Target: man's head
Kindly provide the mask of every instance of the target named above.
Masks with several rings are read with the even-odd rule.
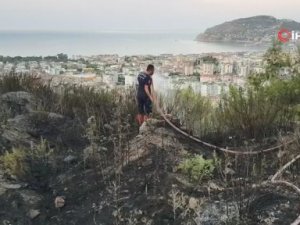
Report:
[[[148,65],[146,70],[147,74],[152,76],[154,73],[154,66],[151,64]]]

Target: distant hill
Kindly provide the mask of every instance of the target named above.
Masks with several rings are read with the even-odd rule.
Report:
[[[285,28],[291,30],[300,30],[300,23],[292,20],[282,19],[278,19],[274,17],[270,16],[256,16],[254,17],[244,18],[238,19],[228,22],[209,28],[203,33],[199,34],[196,39],[197,41],[208,42],[240,42],[259,43],[263,43],[268,42],[273,39],[281,28]]]

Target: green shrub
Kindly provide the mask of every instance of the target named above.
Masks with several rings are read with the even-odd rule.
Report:
[[[26,158],[27,158],[26,153],[24,149],[15,148],[10,152],[5,152],[5,154],[1,157],[1,161],[3,165],[4,168],[8,174],[13,175],[18,177],[22,177],[26,176],[29,170],[28,163],[27,165]]]
[[[212,159],[204,159],[202,155],[197,155],[195,156],[190,158],[183,161],[178,167],[184,174],[188,175],[191,180],[194,181],[200,182],[204,179],[207,179],[213,176],[213,173],[215,169],[215,161]]]
[[[177,116],[182,122],[185,126],[187,130],[192,132],[194,135],[201,136],[205,135],[209,132],[214,129],[213,111],[213,107],[209,99],[203,96],[199,93],[195,93],[191,87],[179,90],[178,90],[176,94],[172,103],[173,114]]]
[[[299,120],[300,90],[300,75],[295,68],[299,69],[300,55],[296,58],[283,51],[281,43],[274,42],[274,45],[267,52],[264,57],[265,67],[265,73],[252,74],[243,88],[231,86],[228,93],[222,95],[218,107],[211,104],[208,99],[195,92],[190,88],[178,91],[173,98],[167,100],[167,108],[171,114],[177,116],[182,124],[194,135],[204,139],[210,139],[218,142],[228,136],[234,136],[234,145],[246,139],[253,139],[260,140],[266,137],[273,136],[277,136],[279,132],[291,131],[290,121]],[[288,68],[291,72],[290,76],[286,77],[281,77],[281,69]]]
[[[224,95],[218,109],[218,117],[219,123],[224,129],[229,131],[232,135],[243,136],[249,138],[256,138],[263,137],[270,133],[278,124],[280,113],[284,110],[278,98],[269,94],[266,88],[262,87],[257,90],[250,88],[246,88],[244,89],[231,86],[228,94]]]
[[[27,163],[29,168],[30,168],[28,176],[31,179],[39,180],[44,182],[49,176],[51,173],[52,168],[51,167],[51,160],[53,153],[53,149],[50,148],[48,143],[46,140],[42,139],[41,140],[40,144],[30,150],[27,155]]]
[[[50,170],[51,172],[50,160],[52,153],[52,149],[50,149],[48,144],[46,140],[41,139],[41,143],[35,147],[29,149],[13,148],[11,152],[7,151],[1,158],[1,161],[4,168],[9,175],[13,175],[17,177],[22,180],[26,180],[31,181],[38,179],[38,180],[45,179],[49,176]]]

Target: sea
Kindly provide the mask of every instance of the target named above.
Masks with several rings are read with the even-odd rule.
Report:
[[[43,31],[0,31],[0,55],[7,56],[42,56],[55,55],[59,53],[64,53],[69,55],[67,56],[82,55],[87,56],[92,55],[113,54],[117,54],[121,56],[128,55],[149,55],[172,54],[193,54],[227,52],[245,52],[262,51],[266,50],[267,46],[253,46],[244,44],[228,43],[213,43],[199,42],[195,41],[198,32],[167,32],[163,33],[141,32],[65,32]]]

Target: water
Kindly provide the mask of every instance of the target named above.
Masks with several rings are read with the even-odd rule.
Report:
[[[0,55],[13,56],[40,56],[55,55],[59,53],[65,53],[70,56],[75,55],[120,54],[121,55],[150,54],[155,55],[168,53],[169,54],[194,54],[214,52],[228,52],[251,51],[261,51],[267,48],[263,46],[246,46],[242,44],[229,44],[207,43],[199,43],[194,40],[198,33],[91,33],[69,32],[0,32]]]

